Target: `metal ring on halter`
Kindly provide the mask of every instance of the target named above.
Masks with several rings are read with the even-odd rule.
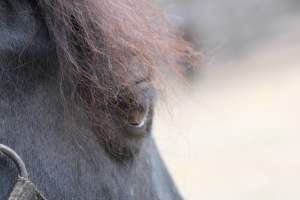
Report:
[[[2,154],[6,156],[13,161],[16,165],[18,169],[19,175],[22,178],[28,179],[28,174],[27,170],[23,161],[20,157],[15,151],[8,147],[2,144],[0,144],[0,155]]]

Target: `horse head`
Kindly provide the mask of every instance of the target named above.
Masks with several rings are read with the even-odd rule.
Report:
[[[151,128],[157,85],[154,80],[160,66],[178,66],[179,58],[188,63],[193,63],[198,59],[193,49],[171,29],[158,9],[146,0],[117,0],[113,1],[97,0],[52,0],[4,0],[0,4],[0,143],[9,146],[18,153],[26,165],[30,179],[48,199],[173,199],[181,199],[160,157],[151,134]],[[0,199],[7,199],[15,182],[16,169],[10,160],[0,157]]]

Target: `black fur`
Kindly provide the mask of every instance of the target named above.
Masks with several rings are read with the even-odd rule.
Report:
[[[85,200],[89,199],[120,200],[134,199],[139,200],[172,200],[181,199],[158,153],[152,137],[148,135],[138,141],[133,140],[130,142],[139,142],[139,151],[132,159],[119,162],[111,157],[90,126],[85,116],[79,109],[71,111],[64,107],[65,100],[61,98],[60,84],[57,78],[57,63],[54,51],[55,45],[49,38],[47,27],[39,14],[35,9],[34,1],[26,0],[7,0],[0,2],[0,142],[9,146],[19,153],[26,163],[31,179],[49,200],[68,199]],[[0,158],[0,200],[6,200],[16,178],[15,170],[10,161]],[[122,139],[122,131],[129,130],[115,129],[113,134],[121,135],[118,139]]]

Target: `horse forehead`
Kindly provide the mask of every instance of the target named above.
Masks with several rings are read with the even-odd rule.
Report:
[[[16,49],[21,49],[32,40],[33,37],[41,23],[35,16],[33,9],[31,5],[28,1],[24,0],[25,1],[17,0],[9,0],[7,1],[1,1],[0,4],[0,47],[1,53],[4,51],[12,51]]]
[[[25,88],[30,89],[38,85],[41,79],[45,79],[45,77],[52,75],[56,65],[55,64],[54,52],[51,50],[54,45],[50,41],[47,29],[42,19],[34,10],[30,1],[24,0],[8,0],[4,1],[0,1],[0,88],[2,95],[4,90],[9,90],[10,96],[13,96],[13,90],[21,91]],[[26,89],[25,93],[29,91]]]

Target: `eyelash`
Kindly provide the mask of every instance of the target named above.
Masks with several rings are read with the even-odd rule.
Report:
[[[152,108],[154,92],[151,91],[153,90],[146,82],[142,82],[139,84],[137,84],[135,90],[127,90],[123,91],[119,97],[114,104],[114,106],[122,126],[122,127],[126,128],[131,136],[144,136],[148,129],[149,122],[151,122],[152,116],[152,112],[153,108]],[[131,92],[135,91],[135,93]]]

